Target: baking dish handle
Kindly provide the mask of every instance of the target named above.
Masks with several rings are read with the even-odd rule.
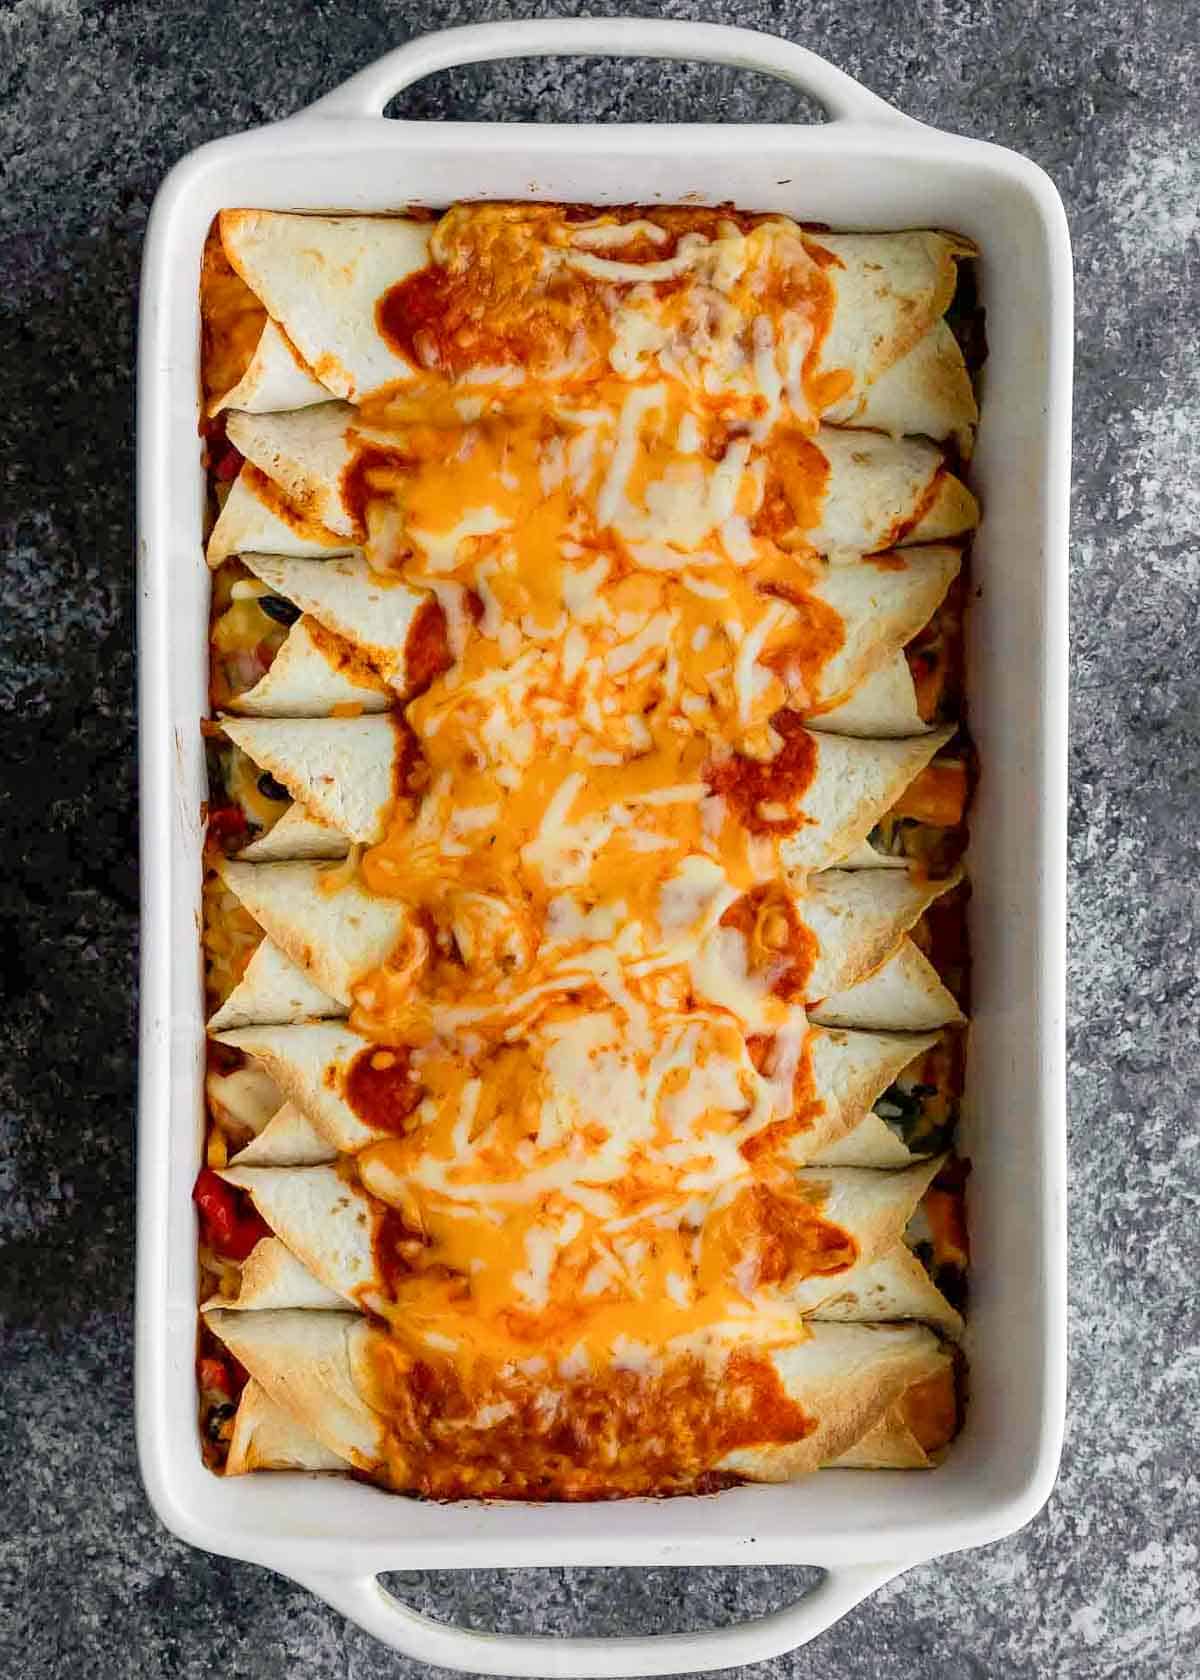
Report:
[[[381,117],[389,100],[427,75],[461,65],[509,58],[560,55],[658,58],[719,63],[762,72],[786,82],[817,100],[835,121],[920,126],[819,55],[780,37],[733,26],[652,18],[545,18],[458,27],[421,36],[386,54],[290,120],[303,122],[313,117]]]
[[[710,1672],[777,1658],[812,1640],[909,1565],[894,1562],[856,1565],[828,1570],[819,1584],[800,1601],[748,1622],[700,1632],[605,1638],[506,1635],[465,1629],[442,1623],[408,1606],[385,1589],[377,1577],[311,1573],[294,1577],[356,1624],[400,1654],[437,1667],[482,1675],[530,1677],[534,1680],[581,1680]]]

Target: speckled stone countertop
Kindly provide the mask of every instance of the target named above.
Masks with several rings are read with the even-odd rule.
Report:
[[[200,141],[292,112],[401,39],[441,24],[539,12],[539,5],[321,3],[15,0],[0,13],[4,115],[0,448],[5,462],[0,690],[11,720],[0,738],[0,896],[7,986],[0,1082],[0,1667],[6,1680],[380,1678],[409,1670],[305,1593],[266,1573],[189,1550],[160,1530],[135,1470],[131,1408],[131,1191],[136,900],[131,619],[131,425],[136,275],[146,211],[166,168]],[[641,7],[762,27],[811,45],[918,117],[1031,154],[1063,191],[1076,243],[1079,328],[1073,568],[1072,935],[1071,951],[1072,1363],[1067,1449],[1058,1488],[1042,1516],[1009,1542],[918,1568],[883,1590],[816,1644],[771,1666],[778,1674],[989,1677],[1192,1676],[1200,1669],[1200,1553],[1195,1442],[1200,1408],[1196,1143],[1198,898],[1195,827],[1200,800],[1200,386],[1195,351],[1200,265],[1200,52],[1191,0],[1101,1],[1075,7],[997,0],[912,7],[842,0]],[[567,1571],[408,1577],[412,1600],[483,1627],[607,1633],[717,1624],[788,1601],[800,1570]],[[405,113],[427,117],[793,118],[798,102],[764,80],[722,72],[546,61],[437,77],[408,97]]]

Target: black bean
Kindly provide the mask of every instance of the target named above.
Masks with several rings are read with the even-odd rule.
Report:
[[[234,1416],[237,1408],[233,1403],[222,1402],[213,1406],[206,1419],[206,1429],[209,1439],[215,1441],[219,1440],[222,1427],[226,1422]]]
[[[265,614],[282,625],[291,626],[301,615],[301,609],[285,598],[272,595],[258,596],[258,605]]]
[[[263,772],[259,778],[257,784],[259,792],[267,799],[280,802],[289,800],[291,796],[286,788],[271,776],[270,772]]]

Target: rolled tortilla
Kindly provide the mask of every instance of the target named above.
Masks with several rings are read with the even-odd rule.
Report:
[[[242,849],[238,855],[240,861],[263,863],[307,859],[328,860],[346,858],[350,843],[344,833],[322,821],[297,801],[288,806],[272,827]]]
[[[354,878],[346,878],[346,865],[303,861],[257,864],[223,859],[217,866],[222,879],[267,935],[267,939],[300,973],[307,991],[270,956],[262,959],[263,969],[250,976],[263,947],[259,946],[240,986],[223,1007],[223,1014],[251,980],[251,989],[235,1006],[241,1014],[258,999],[267,998],[276,1010],[287,1001],[286,987],[294,989],[301,1018],[330,1013],[329,999],[348,1010],[356,982],[393,955],[410,920],[402,904],[367,893]],[[297,1015],[275,1015],[257,1019],[297,1019]]]
[[[233,481],[206,545],[206,559],[213,569],[227,559],[242,552],[262,552],[288,556],[324,559],[353,552],[354,545],[317,522],[306,519],[278,490],[273,480],[251,463],[244,463]]]
[[[359,1119],[342,1094],[345,1078],[355,1057],[364,1049],[367,1041],[340,1022],[316,1022],[297,1025],[249,1027],[215,1035],[219,1042],[241,1050],[258,1062],[288,1100],[307,1117],[329,1146],[337,1152],[354,1153],[378,1139],[379,1133]]]
[[[844,990],[832,994],[809,1006],[809,1018],[821,1025],[853,1029],[926,1032],[962,1022],[964,1018],[955,999],[942,982],[931,962],[909,938],[903,939],[897,949],[875,971]]]
[[[817,747],[815,774],[792,813],[799,818],[797,826],[781,843],[781,861],[786,869],[799,873],[822,869],[849,855],[862,843],[881,816],[954,733],[949,727],[919,737],[893,741],[868,742],[847,737],[810,732]]]
[[[336,1158],[336,1151],[301,1110],[287,1101],[277,1108],[257,1135],[231,1158],[230,1164],[236,1166],[277,1167],[301,1167],[328,1163]]]
[[[350,645],[401,694],[409,691],[412,662],[422,656],[421,640],[440,632],[439,610],[427,593],[371,569],[361,556],[319,561],[252,553],[242,553],[242,562],[275,592],[288,598],[329,631]],[[920,628],[932,614],[932,607],[915,628]],[[436,622],[425,624],[431,611]]]
[[[398,951],[409,919],[399,901],[377,898],[352,881],[341,883],[336,866],[302,862],[256,865],[227,860],[218,866],[222,879],[267,934],[251,958],[241,981],[210,1021],[210,1030],[338,1017],[346,1015],[356,983]],[[884,964],[931,902],[957,883],[957,876],[934,882],[910,873],[826,871],[811,878],[804,896],[794,899],[790,929],[809,962],[802,996],[791,978],[792,1000],[816,1003],[856,986]],[[702,959],[693,965],[692,984],[695,996],[736,1009],[740,998],[752,1013],[759,994],[772,991],[794,960],[786,949],[778,954],[748,949],[749,935],[738,926],[719,926],[710,933]],[[906,1025],[886,1019],[867,1023],[876,1026]]]
[[[369,1471],[378,1468],[382,1449],[382,1424],[360,1395],[359,1383],[369,1384],[369,1356],[372,1338],[381,1334],[370,1329],[366,1320],[354,1313],[312,1312],[297,1309],[257,1313],[209,1312],[205,1322],[288,1417],[353,1467]]]
[[[822,1217],[853,1235],[859,1254],[854,1264],[841,1273],[812,1276],[788,1285],[787,1298],[806,1316],[843,1322],[881,1322],[911,1319],[929,1323],[946,1335],[959,1336],[963,1328],[961,1318],[905,1242],[905,1230],[943,1162],[940,1157],[891,1174],[861,1169],[803,1169],[796,1178],[810,1193],[824,1197],[820,1204]]]
[[[223,718],[224,733],[261,768],[269,772],[308,813],[353,841],[375,843],[382,839],[397,790],[397,778],[405,755],[402,733],[390,714],[349,718],[255,719]]]
[[[952,547],[934,545],[902,549],[855,565],[830,567],[808,590],[840,616],[843,632],[842,644],[822,666],[811,702],[820,707],[811,726],[828,728],[828,712],[836,706],[850,704],[875,677],[903,661],[902,648],[929,622],[961,567],[961,553]],[[908,691],[900,708],[893,703],[891,726],[876,732],[890,736],[920,734],[925,728],[917,715],[915,728],[908,726],[916,709],[915,690],[908,676]],[[843,728],[843,733],[868,734],[866,729]]]
[[[941,450],[919,438],[892,439],[879,434],[824,427],[815,441],[828,466],[828,477],[816,524],[798,524],[784,546],[812,548],[834,562],[857,561],[861,556],[903,545],[940,544],[969,532],[979,523],[979,507],[970,491],[948,469]]]
[[[850,1169],[804,1170],[796,1177],[825,1220],[852,1238],[858,1258],[842,1272],[789,1279],[780,1288],[781,1296],[803,1316],[854,1323],[909,1319],[927,1321],[951,1336],[961,1333],[961,1319],[905,1243],[905,1230],[942,1162],[934,1159],[901,1172],[883,1173]],[[228,1168],[220,1176],[251,1196],[256,1210],[302,1265],[290,1273],[296,1296],[289,1299],[283,1280],[273,1281],[269,1300],[248,1284],[244,1267],[242,1292],[233,1304],[215,1299],[208,1306],[327,1306],[345,1300],[385,1317],[390,1292],[376,1254],[389,1183],[386,1174],[371,1175],[371,1190],[349,1182],[331,1165],[306,1168],[258,1169]],[[317,1279],[329,1298],[313,1300],[312,1279]],[[408,1201],[401,1187],[398,1199],[402,1206]]]
[[[202,369],[208,414],[216,414],[226,406],[296,408],[329,397],[281,328],[269,319],[260,302],[228,262],[215,226],[205,244],[201,272],[203,355]]]
[[[324,630],[317,621],[303,615],[293,624],[265,674],[252,687],[230,699],[229,709],[240,715],[266,717],[319,717],[331,715],[338,708],[367,713],[387,711],[395,702],[396,696],[364,660],[356,656],[352,647]]]
[[[920,1159],[880,1117],[871,1111],[842,1137],[815,1150],[808,1158],[808,1164],[825,1168],[855,1167],[889,1171],[910,1166]]]
[[[248,1381],[240,1398],[224,1474],[237,1475],[256,1470],[285,1470],[315,1472],[344,1471],[352,1467],[349,1460],[330,1450],[294,1420],[291,1414],[271,1400],[257,1382]],[[917,1387],[935,1386],[945,1396],[943,1403],[953,1409],[953,1373],[948,1365],[925,1385],[917,1385],[895,1402],[851,1449],[822,1468],[887,1469],[931,1469],[940,1442],[940,1432],[922,1429],[920,1414],[910,1398]],[[929,1411],[927,1399],[920,1410]],[[923,1445],[922,1435],[931,1445]]]
[[[935,899],[958,883],[959,876],[935,882],[912,877],[872,872],[828,870],[810,877],[803,897],[797,900],[796,910],[817,943],[818,952],[806,984],[812,1001],[823,1000],[866,981],[899,950],[903,937]]]
[[[349,1461],[324,1446],[269,1397],[259,1384],[250,1379],[240,1397],[224,1471],[225,1475],[239,1475],[258,1470],[344,1471],[350,1468]]]
[[[208,1022],[209,1031],[218,1031],[261,1022],[290,1022],[339,1016],[346,1012],[346,1007],[319,987],[269,938],[264,938],[253,953],[240,981]]]
[[[410,364],[388,346],[376,327],[376,304],[384,291],[427,263],[431,225],[399,217],[312,216],[250,210],[225,210],[218,217],[218,233],[228,261],[275,322],[281,323],[289,339],[325,390],[354,403],[372,389],[411,376]]]
[[[224,732],[260,768],[267,771],[312,815],[352,840],[375,844],[384,837],[408,750],[406,741],[388,716],[347,719],[223,719]],[[954,732],[949,726],[912,739],[871,742],[814,731],[811,736],[815,749],[812,777],[779,818],[782,866],[798,878],[854,855],[877,822]],[[277,843],[265,850],[258,840],[252,857],[281,856]]]
[[[209,414],[217,414],[228,407],[255,412],[298,409],[328,400],[332,393],[313,376],[278,325],[268,319],[265,323],[246,369],[235,386],[213,398],[209,405]]]
[[[915,1321],[926,1323],[954,1340],[963,1334],[963,1319],[938,1287],[915,1254],[901,1240],[889,1252],[873,1260],[860,1262],[835,1279],[823,1280],[827,1288],[798,1290],[797,1304],[816,1300],[808,1315],[821,1321],[853,1323]],[[902,1175],[868,1170],[863,1175],[872,1178],[888,1178]]]
[[[976,246],[958,235],[916,230],[897,233],[807,233],[806,241],[837,259],[826,271],[837,298],[830,326],[817,350],[817,369],[824,375],[847,369],[852,378],[848,391],[825,410],[826,421],[842,425],[882,425],[877,413],[904,393],[910,405],[897,431],[943,438],[975,420],[976,412],[969,376],[958,352],[956,379],[948,376],[958,347],[943,319],[957,288],[959,261],[978,255]],[[932,342],[948,370],[937,377],[926,362],[912,363]]]
[[[893,436],[921,434],[939,442],[953,442],[962,460],[968,460],[973,450],[978,410],[969,372],[954,334],[944,321],[940,321],[906,354],[855,397],[846,398],[824,413],[827,423],[878,430]]]
[[[892,439],[877,433],[823,427],[812,441],[811,463],[824,487],[806,470],[805,511],[796,512],[797,523],[779,538],[789,548],[814,551],[841,563],[902,545],[941,544],[974,530],[980,509],[970,491],[949,471],[943,453],[933,444],[916,438]],[[366,427],[349,404],[331,404],[287,414],[258,415],[231,413],[226,426],[231,443],[272,481],[300,520],[322,524],[334,537],[357,543],[366,537],[352,493],[352,465],[363,447],[391,447],[402,460],[402,435]]]
[[[915,687],[905,654],[901,650],[876,668],[840,704],[808,716],[809,727],[817,731],[871,739],[899,739],[919,736],[933,727],[922,719],[918,707]]]
[[[386,1302],[386,1289],[375,1259],[374,1238],[384,1212],[383,1205],[356,1184],[344,1178],[332,1164],[305,1167],[263,1168],[237,1166],[224,1169],[221,1178],[249,1194],[258,1212],[300,1264],[303,1275],[317,1280],[326,1292],[363,1309],[376,1310]],[[281,1300],[272,1304],[302,1306],[307,1302]]]
[[[735,1474],[754,1481],[784,1481],[828,1465],[867,1440],[918,1385],[946,1385],[950,1379],[952,1360],[932,1333],[919,1325],[851,1325],[816,1323],[805,1339],[780,1349],[764,1349],[759,1357],[773,1367],[784,1394],[806,1414],[811,1430],[799,1441],[734,1449],[703,1469]],[[324,1312],[282,1311],[251,1313],[212,1312],[206,1317],[210,1327],[289,1420],[357,1469],[386,1476],[388,1424],[383,1376],[390,1359],[386,1334],[358,1316]],[[398,1491],[439,1492],[435,1465],[424,1465],[418,1452],[409,1472],[388,1480]],[[570,1390],[543,1379],[538,1383],[545,1400],[543,1428],[556,1428],[559,1398],[570,1416]]]
[[[301,1166],[327,1163],[337,1154],[302,1111],[286,1101],[264,1066],[250,1062],[226,1074],[211,1069],[206,1078],[206,1094],[212,1114],[232,1134],[250,1132],[250,1140],[229,1160],[232,1165]]]
[[[798,1166],[819,1162],[826,1165],[831,1148],[857,1131],[873,1106],[900,1074],[937,1042],[937,1035],[915,1035],[874,1032],[850,1032],[842,1029],[813,1027],[808,1041],[813,1089],[821,1106],[807,1125],[793,1136],[789,1146],[789,1158]],[[905,1161],[913,1159],[907,1151]]]
[[[229,440],[275,488],[276,500],[289,504],[289,518],[298,520],[306,532],[315,524],[352,548],[362,534],[345,493],[345,476],[356,455],[356,410],[347,403],[334,402],[290,413],[253,415],[234,410],[226,421]]]
[[[245,1027],[214,1035],[218,1042],[240,1050],[260,1063],[286,1097],[306,1114],[331,1146],[340,1152],[354,1153],[393,1134],[392,1128],[364,1121],[348,1099],[349,1080],[357,1058],[372,1047],[372,1042],[338,1022],[312,1022],[295,1025]],[[903,1070],[937,1042],[937,1036],[855,1032],[813,1026],[805,1028],[815,1111],[788,1143],[788,1158],[799,1167],[815,1159],[853,1131]]]
[[[380,329],[379,303],[392,287],[427,264],[434,275],[463,235],[486,296],[489,285],[506,298],[514,331],[533,331],[542,302],[536,281],[548,256],[588,272],[602,286],[613,318],[643,269],[624,260],[621,235],[604,212],[590,225],[539,216],[526,220],[524,259],[508,206],[458,205],[436,226],[399,217],[331,217],[242,210],[222,211],[215,228],[223,255],[322,387],[356,403],[374,388],[411,379],[414,367]],[[874,387],[902,366],[938,328],[954,294],[959,260],[976,255],[975,246],[956,236],[931,231],[861,234],[814,233],[773,217],[778,231],[789,230],[816,260],[829,287],[830,320],[814,356],[814,383],[838,394],[828,415],[840,423],[859,423]],[[948,436],[974,421],[973,397],[964,367],[957,379],[938,378],[925,362],[896,379],[892,403],[905,398],[914,418],[899,429]],[[737,229],[730,227],[722,238],[731,273],[744,268],[750,250]],[[478,369],[460,368],[494,379],[495,349],[487,346]],[[503,222],[511,237],[493,243],[487,232]],[[500,250],[507,267],[501,275],[491,268],[493,250]],[[514,283],[528,276],[534,282],[525,295]],[[701,262],[709,251],[710,231],[696,254]],[[756,313],[764,306],[750,287]]]
[[[270,1310],[285,1307],[307,1310],[346,1309],[346,1299],[329,1288],[315,1277],[278,1237],[260,1239],[240,1268],[237,1293],[231,1296],[219,1292],[203,1304],[202,1310]]]
[[[926,728],[917,712],[915,691],[900,651],[929,621],[961,567],[961,553],[955,548],[935,545],[902,550],[852,566],[831,568],[808,583],[807,593],[839,615],[843,640],[819,669],[813,692],[804,697],[806,707],[818,708],[813,727],[837,728],[832,710],[872,683],[873,674],[899,660],[904,675],[898,701],[889,689],[872,704],[875,712],[887,707],[883,728],[841,726],[841,733],[897,736],[919,734]],[[425,597],[373,570],[361,556],[325,562],[243,552],[240,559],[264,583],[304,611],[296,630],[311,618],[345,641],[403,693],[415,668],[434,670],[442,661],[438,627],[417,617]],[[235,710],[262,712],[242,699]],[[304,714],[318,715],[318,707],[309,704]]]

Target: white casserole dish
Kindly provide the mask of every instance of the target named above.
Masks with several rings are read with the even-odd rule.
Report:
[[[143,1479],[161,1521],[193,1545],[271,1567],[306,1585],[394,1648],[433,1664],[488,1674],[609,1676],[707,1671],[775,1656],[812,1638],[885,1580],[935,1555],[996,1540],[1027,1522],[1047,1498],[1058,1466],[1065,1391],[1064,939],[1067,548],[1072,305],[1069,240],[1061,203],[1047,176],[1019,155],[914,123],[812,53],[769,35],[684,22],[550,19],[457,29],[410,42],[289,121],[200,148],[172,171],[154,203],[144,258],[139,377],[139,588],[143,929],[138,1218],[137,1429]],[[728,201],[852,229],[953,228],[978,240],[990,352],[973,480],[986,514],[972,562],[976,594],[969,617],[970,722],[984,770],[972,817],[974,1011],[963,1149],[975,1165],[969,1187],[974,1263],[969,1339],[970,1401],[964,1430],[944,1465],[930,1473],[829,1471],[790,1486],[738,1488],[709,1499],[537,1507],[417,1504],[343,1479],[284,1474],[220,1480],[202,1466],[195,1415],[196,1237],[190,1194],[202,1140],[203,1015],[198,933],[204,763],[198,722],[206,707],[208,575],[201,550],[198,273],[204,235],[218,208],[381,210],[484,196],[586,201]],[[715,1631],[623,1640],[514,1638],[458,1630],[421,1617],[386,1593],[374,1577],[385,1569],[734,1563],[817,1563],[828,1573],[804,1601],[755,1622]],[[497,126],[383,120],[385,102],[423,74],[457,64],[555,52],[723,61],[772,73],[816,97],[834,119],[823,126]]]

